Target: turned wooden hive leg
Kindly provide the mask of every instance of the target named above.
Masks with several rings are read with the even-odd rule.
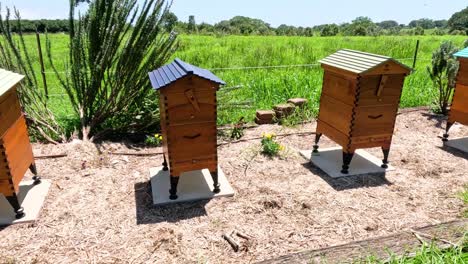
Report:
[[[177,188],[179,180],[179,177],[171,175],[170,176],[170,188],[169,193],[170,191],[170,197],[168,197],[172,200],[174,200],[178,199],[177,192]]]
[[[166,158],[166,157],[164,154],[163,157],[164,160],[162,164],[163,168],[163,171],[168,171],[168,164]]]
[[[218,181],[218,172],[217,170],[213,172],[209,172],[211,173],[211,176],[213,180],[213,185],[214,187],[213,192],[217,194],[218,193],[222,190],[220,190],[220,185]]]
[[[322,133],[317,133],[315,137],[315,143],[313,147],[313,153],[318,153],[319,146],[318,144],[322,135]]]
[[[445,134],[443,135],[443,139],[441,139],[445,142],[449,141],[448,140],[449,135],[448,133],[450,129],[453,125],[455,123],[451,122],[447,122]]]
[[[354,155],[354,152],[352,153],[343,152],[343,163],[341,173],[346,174],[350,173],[349,172],[349,166],[351,162]]]
[[[382,147],[382,149],[384,157],[382,161],[383,162],[381,166],[382,168],[387,169],[388,167],[388,162],[389,164],[388,160],[390,149],[391,148],[386,148]]]
[[[41,182],[41,178],[42,177],[38,176],[36,164],[34,163],[32,163],[29,168],[30,170],[34,175],[32,178],[34,181],[34,185],[40,184]]]
[[[13,208],[16,214],[16,219],[20,219],[24,217],[25,215],[23,207],[21,207],[18,197],[15,193],[13,196],[10,196],[6,197],[7,200]]]

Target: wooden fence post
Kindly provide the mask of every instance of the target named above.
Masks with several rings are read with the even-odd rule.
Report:
[[[413,70],[415,69],[417,60],[418,53],[419,49],[420,41],[418,38],[416,45],[416,47],[414,55],[413,66],[412,65]]]
[[[36,36],[38,49],[40,66],[41,66],[41,73],[44,87],[46,99],[48,100],[49,98],[49,96],[47,84],[44,64],[42,51],[40,39],[40,35],[38,31],[36,31]]]

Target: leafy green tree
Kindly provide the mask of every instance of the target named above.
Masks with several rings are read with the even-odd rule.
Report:
[[[187,28],[188,32],[194,34],[198,33],[198,30],[194,15],[190,15],[189,18],[189,20]]]
[[[423,19],[414,20],[409,23],[409,27],[414,28],[420,27],[424,29],[431,29],[436,27],[436,25],[434,21],[432,19],[422,18]]]
[[[456,76],[458,71],[459,65],[458,61],[454,58],[453,54],[457,52],[458,48],[450,41],[447,41],[442,43],[440,47],[433,53],[432,60],[432,66],[427,68],[430,77],[433,82],[433,86],[438,90],[437,101],[437,110],[444,115],[448,115],[448,108],[451,96],[452,97],[456,81]]]
[[[214,32],[214,26],[210,24],[206,23],[202,23],[198,25],[199,33],[205,35],[213,34]]]
[[[464,46],[466,49],[468,46],[468,38],[466,41],[465,39]]]
[[[399,26],[398,22],[397,22],[393,20],[385,20],[387,21],[383,21],[379,23],[377,23],[378,26],[384,29],[389,29],[394,28]]]
[[[228,20],[222,21],[216,24],[215,27],[216,30],[222,33],[234,34],[249,35],[272,35],[273,31],[270,25],[259,19],[255,19],[247,17],[241,16],[237,16]]]
[[[346,30],[345,30],[348,35],[359,36],[373,35],[373,33],[375,30],[376,26],[369,17],[362,17],[358,17],[352,21],[352,22],[349,26],[348,25]]]
[[[446,28],[448,24],[448,20],[435,20],[434,23],[436,28]]]
[[[451,31],[457,31],[455,30],[465,31],[467,35],[468,33],[468,7],[456,13],[452,15],[452,16],[448,21],[448,27],[449,27]]]
[[[171,32],[177,24],[178,20],[177,16],[173,13],[171,12],[167,12],[163,17],[163,25],[164,29],[168,32]]]
[[[85,14],[78,16],[75,10],[76,0],[71,0],[69,21],[70,25],[68,68],[69,73],[65,78],[53,67],[63,87],[68,95],[74,110],[79,118],[80,122],[79,130],[83,140],[93,140],[113,132],[129,132],[144,128],[149,124],[157,122],[157,117],[146,111],[140,111],[144,104],[154,102],[156,98],[145,102],[145,98],[152,96],[152,91],[148,76],[148,72],[163,65],[171,56],[175,50],[176,36],[164,31],[163,18],[169,10],[165,0],[148,0],[138,9],[136,0],[92,0]],[[51,55],[51,42],[48,46],[49,61],[53,64],[53,59]]]
[[[419,26],[418,27],[414,29],[414,35],[420,35],[420,36],[424,35],[425,31],[424,28],[423,28]]]
[[[306,27],[304,31],[304,35],[308,37],[310,37],[314,36],[314,33],[313,28],[309,27]]]
[[[323,27],[320,33],[320,36],[325,36],[323,37],[330,36],[336,36],[339,32],[339,27],[335,24],[328,24]]]

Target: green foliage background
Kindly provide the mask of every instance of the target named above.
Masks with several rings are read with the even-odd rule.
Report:
[[[401,103],[401,107],[412,107],[432,104],[436,90],[435,90],[425,68],[430,65],[433,51],[437,49],[443,41],[452,40],[460,49],[467,36],[414,36],[346,37],[290,37],[268,36],[228,36],[222,37],[187,35],[179,36],[180,47],[174,56],[201,67],[211,69],[217,75],[227,82],[229,86],[242,85],[242,88],[230,92],[231,101],[253,101],[252,109],[238,109],[220,110],[218,123],[223,124],[237,122],[243,115],[248,122],[253,120],[255,109],[270,109],[273,104],[284,102],[289,98],[296,97],[303,97],[310,100],[306,110],[311,113],[317,112],[322,80],[322,71],[317,61],[342,48],[353,49],[391,56],[412,67],[416,40],[420,40],[420,48],[415,72],[406,80]],[[51,97],[50,106],[61,122],[77,122],[72,118],[73,111],[64,92],[53,74],[47,74]],[[68,51],[68,39],[66,35],[60,34],[52,34],[48,36],[54,53],[55,63],[59,70],[65,71],[64,60]],[[254,69],[245,69],[245,67],[260,67],[280,65],[303,65],[306,64],[315,64],[307,67]],[[35,36],[26,36],[27,46],[33,49],[32,55],[37,54]],[[46,62],[46,70],[51,71],[50,65]],[[37,61],[37,57],[33,57],[32,61]],[[39,63],[35,62],[35,67],[39,67]],[[220,68],[236,68],[234,69],[218,69]]]

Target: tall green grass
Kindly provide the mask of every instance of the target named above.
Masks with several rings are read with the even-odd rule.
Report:
[[[401,103],[401,107],[409,107],[427,105],[431,104],[434,92],[426,68],[430,63],[432,53],[444,40],[453,40],[457,46],[461,46],[466,37],[460,36],[421,36],[415,37],[405,36],[359,37],[298,37],[230,36],[222,37],[190,36],[180,36],[180,47],[173,57],[178,57],[192,64],[209,69],[228,83],[228,86],[242,85],[242,88],[231,92],[231,101],[253,101],[252,109],[232,109],[220,111],[218,123],[222,124],[234,122],[243,116],[248,120],[253,120],[255,109],[269,109],[274,104],[285,102],[288,98],[297,97],[303,97],[309,99],[308,111],[312,113],[317,112],[322,82],[322,71],[319,65],[306,67],[257,69],[219,69],[224,68],[291,65],[315,64],[319,60],[336,51],[343,48],[353,49],[385,55],[395,58],[411,67],[417,39],[421,41],[416,71],[410,76],[406,80]],[[60,90],[58,82],[53,74],[47,74],[51,95],[50,107],[58,116],[60,120],[65,120],[73,115],[64,91]],[[68,52],[68,37],[63,34],[55,34],[49,36],[55,63],[62,72],[67,68],[65,59]],[[33,56],[32,60],[37,60],[37,47],[34,35],[25,37],[27,42],[31,49]],[[51,71],[50,63],[46,62],[46,71]],[[39,62],[34,64],[39,70]],[[45,43],[44,35],[41,42]]]
[[[383,261],[373,257],[369,257],[366,261],[361,261],[356,263],[379,264],[424,264],[428,263],[433,264],[463,264],[468,263],[468,253],[466,250],[466,244],[458,247],[454,247],[447,249],[442,249],[433,244],[429,245],[423,245],[414,255],[410,256],[409,255],[403,256],[392,256],[389,260]]]

